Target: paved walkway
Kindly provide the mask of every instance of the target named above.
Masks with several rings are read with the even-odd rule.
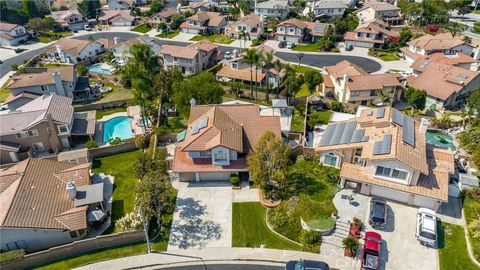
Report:
[[[331,268],[346,270],[354,269],[358,269],[358,262],[352,259],[341,256],[332,256],[295,251],[255,248],[206,248],[204,249],[198,249],[180,250],[173,252],[169,252],[156,253],[134,256],[95,263],[90,265],[84,266],[76,269],[88,270],[120,269],[150,267],[161,266],[163,265],[193,262],[250,261],[255,261],[272,262],[276,263],[281,262],[285,263],[290,260],[306,259],[326,261]]]
[[[251,188],[243,188],[239,190],[232,190],[232,202],[236,203],[237,202],[259,202],[259,189],[255,188],[249,189]]]

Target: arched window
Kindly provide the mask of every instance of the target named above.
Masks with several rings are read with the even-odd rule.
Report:
[[[216,161],[220,161],[227,160],[227,153],[223,151],[218,151],[215,155],[215,159]]]

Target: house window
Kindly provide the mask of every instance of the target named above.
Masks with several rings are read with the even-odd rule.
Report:
[[[38,143],[33,143],[32,145],[34,150],[37,151],[41,151],[45,149],[43,143],[41,142],[36,142]]]
[[[211,152],[209,151],[202,151],[199,153],[200,157],[207,157],[211,156]]]
[[[41,87],[41,91],[44,92],[48,92],[48,86],[44,85],[39,86]]]
[[[324,156],[323,163],[325,165],[336,167],[337,165],[338,157],[332,153],[329,153]]]
[[[378,166],[377,166],[376,170],[375,175],[380,176],[390,177],[391,169],[386,167]]]
[[[392,176],[390,177],[404,180],[406,180],[408,173],[405,171],[394,169],[392,171]]]
[[[292,32],[290,33],[294,32],[294,29],[293,28],[289,28],[289,32]]]
[[[360,92],[358,91],[351,91],[350,94],[351,97],[356,97],[360,96]]]
[[[233,69],[237,70],[238,68],[238,64],[239,63],[236,62],[232,63],[231,67],[232,65],[232,69]]]
[[[408,172],[401,170],[397,169],[393,169],[381,166],[377,166],[376,170],[375,175],[380,176],[398,179],[402,180],[406,180],[408,176]]]
[[[58,125],[58,130],[60,134],[67,133],[69,132],[69,129],[67,125],[60,125],[59,127]]]
[[[35,129],[32,130],[20,132],[16,134],[17,138],[22,138],[38,136],[38,131]]]
[[[220,151],[216,153],[215,156],[215,161],[226,161],[227,159],[227,153],[223,151]]]
[[[371,90],[370,92],[370,96],[376,96],[377,94],[375,90]]]

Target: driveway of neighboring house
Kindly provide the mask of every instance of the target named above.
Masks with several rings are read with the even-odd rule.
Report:
[[[214,247],[231,247],[232,231],[232,192],[230,183],[217,181],[213,182],[187,183],[176,183],[178,190],[176,206],[173,218],[173,222],[168,247],[168,251],[183,249]]]

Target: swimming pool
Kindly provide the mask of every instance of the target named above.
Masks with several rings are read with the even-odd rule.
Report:
[[[452,137],[440,131],[434,130],[427,130],[426,135],[426,143],[428,143],[444,149],[449,149],[453,151],[457,150],[456,149],[455,145],[454,145]]]
[[[104,123],[104,126],[103,139],[105,143],[108,143],[111,138],[115,138],[118,137],[122,139],[123,140],[128,139],[133,137],[133,133],[132,132],[130,123],[131,119],[129,117],[125,116],[119,116],[108,120]]]
[[[112,74],[112,70],[104,67],[102,63],[100,63],[88,67],[87,70],[90,72],[94,72],[103,74],[107,75],[111,75]]]

